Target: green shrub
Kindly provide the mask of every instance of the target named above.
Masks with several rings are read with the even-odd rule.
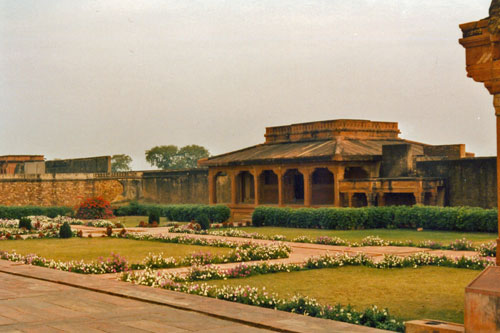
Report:
[[[211,222],[221,223],[227,221],[230,216],[230,209],[224,205],[210,205],[194,204],[172,205],[146,204],[141,204],[136,202],[132,202],[128,205],[119,207],[114,209],[114,214],[117,216],[146,216],[155,211],[159,212],[160,216],[165,216],[169,221],[184,222],[189,222],[196,219],[197,216],[202,213],[206,214]]]
[[[70,238],[72,237],[72,233],[70,225],[66,222],[64,222],[61,226],[59,230],[59,237],[62,238]]]
[[[158,224],[160,223],[160,219],[161,211],[159,210],[153,210],[149,212],[148,218],[148,222],[149,224],[153,224],[153,222],[157,222]]]
[[[208,216],[204,213],[200,213],[196,218],[195,220],[200,226],[202,230],[208,230],[210,227],[210,221]]]
[[[466,207],[446,207],[418,206],[406,206],[368,207],[360,208],[301,208],[297,209],[270,207],[257,207],[252,214],[252,222],[254,226],[277,226],[303,228],[315,228],[345,230],[379,228],[394,229],[392,228],[410,229],[423,228],[429,230],[442,230],[472,232],[497,232],[497,210]]]
[[[28,230],[30,230],[34,227],[32,227],[31,219],[26,217],[21,217],[19,223],[19,229],[24,228]]]
[[[42,215],[47,216],[53,218],[59,215],[63,216],[73,214],[73,209],[69,207],[48,207],[26,206],[0,206],[0,218],[7,219],[19,219],[23,217],[35,215]]]

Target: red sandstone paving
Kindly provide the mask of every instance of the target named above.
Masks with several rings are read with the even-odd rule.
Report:
[[[375,329],[327,320],[315,318],[208,298],[110,280],[99,279],[95,276],[84,275],[28,265],[15,265],[9,261],[0,260],[0,284],[9,296],[0,300],[0,331],[19,332],[203,332],[228,332],[249,333],[268,332],[269,329],[294,332],[383,332]]]

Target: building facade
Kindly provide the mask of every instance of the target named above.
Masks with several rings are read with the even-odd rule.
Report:
[[[209,203],[214,204],[220,203],[228,204],[235,219],[248,217],[257,205],[267,205],[301,207],[357,207],[407,204],[445,205],[445,183],[443,177],[420,176],[416,167],[418,161],[430,161],[467,158],[474,155],[466,153],[464,144],[435,146],[402,139],[396,122],[376,122],[365,120],[339,119],[266,128],[265,143],[198,161],[201,166],[208,167]]]

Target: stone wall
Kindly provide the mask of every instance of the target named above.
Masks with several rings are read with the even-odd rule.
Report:
[[[410,144],[398,144],[394,145],[384,145],[382,148],[382,164],[380,172],[382,177],[395,177],[408,176],[412,171],[412,160],[413,162],[412,153],[412,148]]]
[[[453,206],[468,206],[488,208],[493,208],[497,206],[496,166],[496,157],[483,157],[479,158],[466,158],[455,160],[431,161],[421,161],[417,162],[417,171],[420,176],[435,177],[441,177],[445,179],[446,189],[446,205]]]
[[[134,200],[166,204],[181,204],[208,203],[208,171],[204,169],[169,171],[126,172],[102,174],[51,174],[29,175],[6,175],[0,176],[0,205],[22,206],[26,205],[43,206],[69,206],[73,207],[79,204],[83,198],[94,196],[102,196],[107,200],[115,204],[119,204]]]
[[[147,171],[143,173],[142,182],[142,198],[146,201],[167,204],[208,204],[208,169],[189,169],[191,170],[167,171]]]
[[[117,179],[101,179],[90,177],[82,177],[82,175],[69,175],[65,177],[50,175],[39,175],[35,177],[14,176],[6,177],[0,177],[0,205],[19,206],[29,205],[40,206],[68,206],[75,207],[83,198],[99,195],[110,201],[114,201],[123,191],[123,186]]]
[[[431,156],[435,156],[444,157],[448,159],[458,159],[466,157],[465,144],[453,144],[451,145],[443,145],[425,146],[423,147],[424,151],[424,155]]]
[[[76,159],[54,160],[45,162],[45,172],[54,174],[55,173],[107,173],[111,172],[111,156],[102,156],[100,157],[80,158]]]

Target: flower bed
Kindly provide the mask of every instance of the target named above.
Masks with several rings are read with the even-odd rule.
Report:
[[[379,269],[402,268],[426,266],[438,266],[481,270],[495,263],[493,258],[486,259],[478,257],[469,258],[465,257],[450,258],[443,256],[430,255],[424,252],[405,257],[401,257],[392,255],[385,255],[381,261],[376,262],[364,254],[358,254],[353,256],[346,254],[326,255],[308,258],[303,264],[267,263],[261,263],[247,264],[243,263],[233,268],[223,268],[212,265],[218,261],[190,262],[193,264],[186,274],[163,272],[152,273],[152,268],[168,268],[168,265],[156,264],[150,264],[144,272],[125,272],[121,274],[120,280],[142,284],[144,280],[151,281],[151,275],[155,276],[155,284],[159,284],[159,281],[168,280],[176,282],[190,282],[202,280],[212,280],[223,279],[242,278],[260,274],[266,274],[282,272],[303,271],[312,269],[333,268],[344,266],[365,266]]]
[[[234,287],[228,286],[218,287],[202,284],[177,283],[158,275],[153,271],[148,271],[148,273],[143,275],[140,280],[133,281],[128,279],[123,280],[138,284],[161,288],[181,292],[246,304],[306,315],[313,317],[335,320],[355,324],[400,332],[404,332],[404,324],[391,316],[386,309],[380,310],[375,306],[361,311],[357,311],[350,306],[334,305],[322,305],[312,298],[301,296],[295,296],[289,299],[281,298],[276,294],[269,294],[263,289],[247,286],[242,286]]]
[[[466,238],[458,239],[448,245],[444,245],[440,243],[429,240],[415,243],[411,240],[401,241],[384,240],[377,236],[367,236],[360,242],[350,242],[339,237],[319,236],[315,239],[308,236],[299,236],[290,240],[290,242],[320,244],[326,245],[356,247],[369,246],[387,246],[410,247],[426,248],[447,250],[464,251],[477,251],[483,256],[496,256],[496,241],[481,244],[477,246]],[[280,235],[273,235],[269,236],[257,233],[249,233],[241,230],[233,229],[211,231],[203,230],[195,230],[187,228],[183,226],[174,226],[168,230],[172,233],[182,233],[219,236],[272,240],[287,241],[286,236]]]

